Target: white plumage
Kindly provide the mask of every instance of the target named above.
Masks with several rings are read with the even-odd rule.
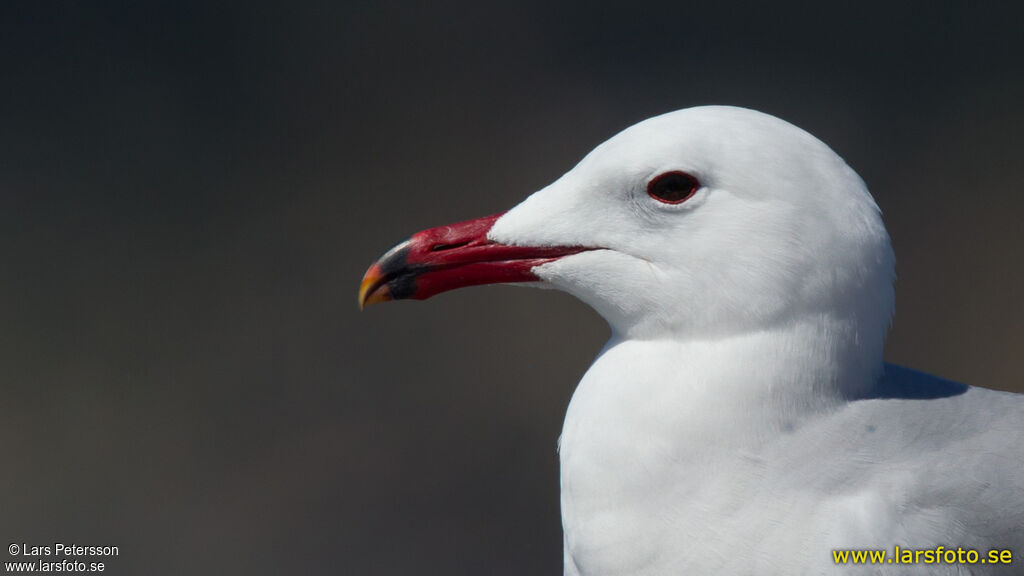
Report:
[[[534,282],[568,291],[596,309],[611,324],[612,337],[579,384],[568,407],[560,443],[565,572],[568,576],[674,576],[696,574],[1008,574],[1024,572],[1024,396],[966,386],[882,362],[883,345],[893,311],[894,257],[879,211],[861,179],[827,146],[804,131],[771,116],[737,107],[701,107],[671,113],[636,124],[598,147],[568,173],[506,213],[421,231],[386,253],[364,275],[359,304],[424,297],[462,286],[498,282]],[[890,561],[869,565],[837,564],[833,551],[886,550]],[[895,564],[895,547],[932,553],[912,564]],[[950,563],[937,547],[972,551]],[[993,548],[1001,562],[1011,553],[1014,565],[991,563]]]
[[[559,442],[566,574],[582,576],[716,574],[977,574],[1021,572],[1024,539],[1024,396],[964,386],[882,362],[882,347],[893,309],[893,254],[877,208],[861,179],[827,146],[805,132],[774,117],[735,107],[701,107],[670,113],[635,125],[598,147],[566,175],[503,215],[488,233],[488,239],[509,245],[602,247],[556,260],[533,269],[548,285],[570,292],[596,309],[612,326],[612,336],[573,394]],[[905,548],[1012,549],[1015,566],[944,564],[836,566],[830,550]],[[694,197],[679,205],[659,204],[644,192],[651,178],[670,170],[693,174],[703,185]]]

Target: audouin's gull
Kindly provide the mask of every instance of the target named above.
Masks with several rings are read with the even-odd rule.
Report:
[[[609,323],[613,334],[574,392],[559,440],[565,574],[583,576],[717,574],[1004,574],[1024,570],[1024,395],[971,387],[882,362],[883,343],[893,311],[894,257],[877,207],[859,176],[824,143],[781,119],[746,109],[716,106],[685,109],[640,122],[600,145],[565,175],[506,213],[417,233],[373,264],[363,280],[359,304],[406,298],[422,299],[452,288],[486,283],[535,282],[567,291],[595,308]],[[858,566],[836,554],[859,549],[885,551],[876,564]]]

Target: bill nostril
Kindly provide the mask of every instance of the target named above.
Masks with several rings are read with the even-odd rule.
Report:
[[[435,244],[430,248],[430,252],[436,252],[448,250],[457,248],[465,246],[471,243],[467,240],[462,242],[454,243],[441,243]]]

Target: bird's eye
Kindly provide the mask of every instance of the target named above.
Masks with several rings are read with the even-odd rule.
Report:
[[[679,204],[691,198],[701,186],[698,180],[691,175],[680,171],[674,171],[660,174],[648,183],[647,192],[651,197],[661,202],[669,204]]]

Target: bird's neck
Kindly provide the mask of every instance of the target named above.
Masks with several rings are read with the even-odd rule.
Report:
[[[743,443],[747,436],[763,439],[767,433],[790,430],[804,420],[861,395],[875,381],[882,368],[881,343],[862,344],[856,324],[824,315],[738,336],[710,340],[662,339],[638,340],[613,336],[582,380],[572,400],[565,424],[609,416],[620,422],[664,427],[669,436],[684,439],[696,434],[710,441],[716,438],[728,444]]]
[[[862,347],[855,324],[824,317],[811,319],[741,336],[702,341],[667,339],[624,339],[613,337],[577,387],[569,406],[560,443],[563,524],[568,554],[582,563],[581,573],[648,573],[651,546],[665,538],[668,529],[694,538],[705,531],[707,523],[744,504],[745,490],[736,488],[738,479],[755,477],[760,454],[774,450],[800,429],[845,404],[881,372],[881,351]],[[672,510],[672,523],[650,520],[664,517],[665,510]]]

